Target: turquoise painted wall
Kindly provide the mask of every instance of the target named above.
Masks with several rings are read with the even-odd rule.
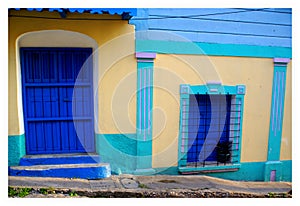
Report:
[[[288,181],[292,182],[292,160],[284,160],[286,161],[281,161],[282,163],[282,172],[281,181]]]
[[[202,175],[204,175],[221,178],[230,180],[243,181],[264,181],[264,179],[265,173],[264,175],[265,167],[265,162],[245,162],[243,163],[239,163],[241,164],[240,168],[237,171],[231,172],[206,173]],[[281,181],[286,181],[291,182],[292,180],[292,160],[287,160],[285,161],[281,161],[282,165],[282,174]],[[176,167],[172,167],[168,168],[154,168],[158,174],[178,175],[178,168]],[[201,173],[197,174],[198,175]]]
[[[8,136],[8,166],[14,166],[19,164],[20,158],[24,156],[26,154],[25,143],[25,135],[23,134],[21,135],[12,135]]]
[[[136,134],[96,134],[96,152],[100,155],[102,162],[110,163],[112,174],[117,174],[126,173],[131,174],[136,168],[136,161],[137,147]]]
[[[256,162],[252,163],[248,162],[250,163],[243,163],[242,162],[241,167],[238,171],[234,172],[214,173],[209,174],[209,176],[217,177],[227,179],[234,180],[255,181],[265,181],[264,176],[265,178],[265,162]],[[282,176],[281,181],[292,181],[292,174],[291,167],[292,163],[291,159],[286,161],[282,161]]]

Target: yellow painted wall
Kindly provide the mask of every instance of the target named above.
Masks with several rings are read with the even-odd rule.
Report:
[[[292,62],[291,62],[287,65],[286,86],[285,101],[284,110],[284,114],[282,132],[282,138],[280,156],[280,160],[291,160],[292,158]]]
[[[98,116],[99,116],[99,129],[100,133],[110,134],[129,133],[136,133],[136,81],[136,68],[134,65],[130,66],[136,59],[134,55],[131,55],[117,62],[108,69],[105,74],[101,76],[99,84],[99,102],[100,104]]]
[[[15,55],[17,54],[16,47],[18,37],[28,32],[47,30],[63,30],[81,33],[90,37],[95,40],[100,49],[96,54],[98,61],[97,75],[102,85],[98,91],[99,92],[98,109],[101,119],[96,127],[96,131],[106,133],[120,133],[120,129],[113,122],[111,107],[106,107],[111,99],[111,97],[105,98],[106,89],[110,92],[119,85],[118,80],[129,74],[131,74],[127,81],[123,81],[122,86],[123,92],[127,88],[131,90],[136,87],[135,75],[136,65],[136,60],[133,55],[134,53],[134,26],[123,20],[117,15],[112,16],[108,15],[74,14],[69,14],[67,18],[101,18],[102,20],[75,20],[61,19],[59,15],[55,12],[42,12],[14,11],[10,11],[10,15],[35,16],[40,16],[54,18],[59,18],[55,19],[14,17],[14,16],[9,17],[9,62],[8,83],[9,93],[8,100],[9,104],[8,113],[8,135],[16,135],[24,133],[22,116],[23,114],[20,105],[22,106],[20,73],[17,69],[17,64],[19,64],[19,58]],[[122,133],[134,133],[135,129],[131,126],[135,124],[136,105],[133,97],[127,109],[128,117],[127,123],[122,129]],[[115,97],[121,104],[128,105],[127,99],[123,99],[117,96],[123,94],[119,92],[114,92]],[[124,113],[121,116],[115,115],[114,119],[120,119],[124,122]],[[111,72],[114,75],[109,79],[104,75]],[[49,40],[45,38],[45,45],[49,46]],[[116,20],[103,20],[106,18],[112,18]],[[108,109],[103,111],[104,106]],[[55,38],[60,39],[59,35]]]
[[[190,66],[185,59],[174,55],[167,55],[159,54],[154,62],[154,72],[153,105],[153,158],[152,167],[164,167],[177,165],[178,155],[178,148],[179,116],[180,100],[179,85],[187,83],[196,84],[203,84],[203,82],[197,73],[193,68],[191,64]]]
[[[197,85],[201,85],[208,81],[220,81],[225,85],[246,84],[246,91],[244,107],[242,143],[241,162],[251,162],[266,161],[267,157],[269,124],[272,88],[273,70],[273,59],[259,58],[229,57],[202,57],[190,55],[166,55],[158,54],[154,64],[154,101],[153,124],[154,133],[153,150],[153,167],[166,167],[177,164],[176,159],[178,155],[178,142],[180,97],[179,92],[179,85],[184,83]],[[160,107],[160,109],[155,109],[155,107]],[[160,120],[164,116],[164,120]]]

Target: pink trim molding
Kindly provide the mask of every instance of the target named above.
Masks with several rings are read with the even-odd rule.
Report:
[[[135,53],[136,58],[149,59],[155,59],[156,57],[156,53],[144,52],[139,52]]]
[[[288,64],[290,62],[290,58],[274,58],[273,61],[275,63],[282,63],[285,64],[283,63]]]

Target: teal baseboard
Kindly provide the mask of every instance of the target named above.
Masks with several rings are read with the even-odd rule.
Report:
[[[280,161],[269,161],[265,163],[264,181],[268,182],[269,181],[281,181],[282,175],[282,162]]]
[[[136,134],[96,134],[96,145],[97,151],[101,158],[102,162],[110,163],[111,167],[112,174],[135,174],[137,161],[138,161],[136,147],[137,149]],[[208,173],[197,173],[199,174],[231,180],[242,181],[265,181],[266,162],[241,162],[237,170]],[[285,181],[292,182],[292,160],[285,160],[280,162],[280,164],[282,169],[280,173],[276,173],[281,177],[276,178],[276,181]],[[155,168],[151,168],[155,171],[151,170],[151,175],[159,174],[162,175],[181,175],[177,166],[171,166],[173,167]]]
[[[137,150],[136,152],[137,145],[136,138],[136,134],[96,134],[96,152],[100,155],[102,162],[110,163],[111,169],[112,174],[133,174],[136,168],[136,164],[137,156],[136,158]]]
[[[241,168],[237,171],[236,172],[220,173],[208,174],[211,176],[218,177],[226,179],[244,181],[265,181],[265,168],[266,162],[249,162],[245,163],[241,163]],[[283,169],[280,175],[281,177],[282,178],[278,177],[276,179],[276,181],[286,181],[291,182],[292,178],[291,165],[292,167],[292,160],[284,160],[286,161],[281,161],[282,167]]]
[[[204,175],[221,178],[230,180],[241,181],[265,181],[265,166],[266,162],[244,162],[240,163],[240,168],[236,171],[219,172],[213,173],[206,173],[202,175]],[[283,160],[285,161],[281,161],[281,165],[282,169],[280,176],[280,181],[284,181],[291,182],[292,180],[292,160]],[[179,167],[166,167],[164,168],[153,168],[155,169],[157,174],[168,175],[178,175],[180,174],[178,168]],[[197,175],[201,174],[202,173],[197,173]],[[279,181],[279,179],[276,180]]]
[[[19,135],[9,135],[8,138],[8,166],[15,166],[19,164],[21,158],[26,154],[25,143],[25,135],[23,134]]]

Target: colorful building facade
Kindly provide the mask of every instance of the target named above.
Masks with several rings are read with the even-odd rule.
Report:
[[[65,9],[23,10],[9,9],[9,18],[9,166],[15,167],[26,158],[39,155],[79,154],[99,155],[101,162],[108,163],[113,174],[127,173],[140,175],[169,174],[202,174],[236,180],[265,181],[292,181],[291,83],[292,77],[291,30],[291,9],[107,9]]]

